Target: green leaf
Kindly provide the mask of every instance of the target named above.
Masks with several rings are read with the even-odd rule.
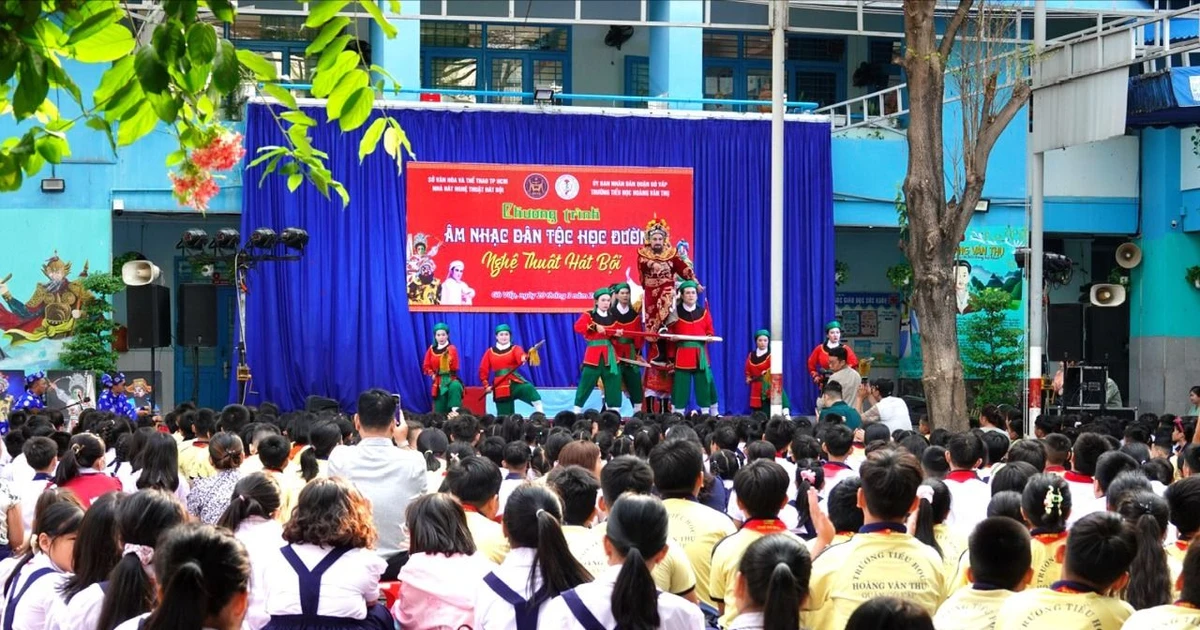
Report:
[[[314,126],[317,124],[314,119],[300,111],[289,111],[281,114],[281,118],[296,125],[307,127]]]
[[[159,93],[168,89],[170,78],[166,66],[159,57],[154,47],[145,46],[138,50],[134,65],[139,82],[144,91],[150,93]]]
[[[341,33],[344,28],[351,23],[350,18],[343,16],[338,16],[324,25],[319,34],[309,45],[305,51],[305,56],[311,56],[320,52]]]
[[[26,176],[32,176],[39,172],[44,165],[46,160],[40,155],[35,153],[24,158],[23,168]]]
[[[310,28],[316,28],[321,26],[327,22],[340,12],[349,4],[349,0],[322,0],[319,2],[313,2],[308,5],[309,9],[309,13],[304,25]]]
[[[274,64],[270,62],[261,55],[255,52],[247,50],[237,50],[236,53],[237,58],[243,66],[252,71],[259,80],[269,82],[273,82],[277,80],[277,70]]]
[[[111,67],[102,75],[99,85],[93,95],[94,102],[97,106],[101,106],[114,96],[117,92],[125,87],[134,76],[134,58],[127,56],[113,63]]]
[[[145,93],[132,82],[128,87],[120,92],[104,106],[104,112],[107,119],[112,120],[119,120],[130,109],[145,99]]]
[[[167,123],[173,123],[178,118],[178,114],[182,103],[182,98],[168,93],[154,94],[148,95],[148,99],[159,119]]]
[[[57,88],[66,89],[74,101],[82,107],[83,106],[82,95],[77,85],[65,71],[59,66],[51,64],[47,68],[47,79],[51,88]]]
[[[184,76],[184,81],[187,92],[196,93],[204,90],[211,71],[211,65],[204,63],[194,65],[188,70]]]
[[[340,54],[345,48],[348,43],[353,37],[350,35],[341,35],[324,48],[318,60],[317,71],[317,77],[321,73],[333,67]]]
[[[27,44],[33,50],[47,56],[61,50],[66,41],[66,36],[58,25],[49,19],[38,19],[28,31],[19,32],[19,38]]]
[[[257,157],[248,164],[246,168],[252,168],[265,161],[288,152],[287,148],[281,147],[260,147],[260,151],[265,150],[262,154]]]
[[[398,159],[399,137],[395,128],[390,126],[389,125],[384,134],[383,139],[385,152],[390,156]]]
[[[394,14],[400,14],[401,10],[401,5],[400,0],[388,0],[389,6],[389,11]]]
[[[89,117],[85,124],[88,127],[104,133],[108,141],[111,150],[115,153],[117,148],[115,139],[112,132],[111,124],[105,120],[97,116]]]
[[[322,98],[327,97],[340,81],[344,75],[358,65],[360,58],[357,52],[347,50],[340,53],[332,67],[327,70],[318,70],[313,82],[312,92],[315,97]]]
[[[61,163],[63,157],[70,154],[69,147],[65,139],[54,136],[43,136],[37,140],[36,145],[37,154],[52,164],[57,164]]]
[[[49,122],[46,126],[47,132],[56,133],[61,133],[71,129],[74,125],[74,120],[58,118]]]
[[[344,207],[349,205],[350,197],[344,185],[337,181],[333,181],[329,184],[338,194],[342,201]]]
[[[182,150],[176,150],[168,155],[165,161],[166,167],[172,167],[183,161],[186,157],[186,151]]]
[[[130,31],[124,24],[118,22],[110,24],[86,40],[71,47],[70,54],[75,60],[86,63],[98,63],[114,61],[130,54],[136,46],[136,41]]]
[[[288,90],[276,84],[264,84],[262,89],[265,93],[274,98],[287,108],[293,110],[297,109],[297,104],[294,95]]]
[[[342,132],[354,130],[361,127],[370,116],[374,102],[374,93],[369,87],[363,86],[354,91],[346,101],[339,123]]]
[[[213,75],[213,83],[222,94],[227,94],[235,90],[240,82],[239,65],[235,47],[230,41],[222,39],[219,43],[219,47],[214,64]]]
[[[381,75],[392,83],[394,89],[399,90],[401,85],[397,79],[384,68],[376,64],[371,64],[370,67],[371,72]]]
[[[228,23],[232,23],[235,18],[235,12],[231,0],[208,0],[207,3],[210,9],[217,18],[223,22]]]
[[[358,69],[354,69],[347,73],[329,95],[326,107],[329,120],[335,120],[339,118],[350,95],[360,88],[369,84],[369,78],[366,72]]]
[[[361,164],[365,158],[376,150],[387,124],[387,118],[381,117],[375,120],[367,130],[360,142],[358,156]]]
[[[284,154],[278,154],[271,158],[264,169],[260,177],[259,184],[260,188],[267,176],[274,172],[281,158],[284,157]]]
[[[174,67],[177,61],[186,54],[186,41],[183,24],[178,19],[172,19],[158,25],[155,29],[152,36],[152,43],[160,58],[167,66]]]
[[[148,101],[143,101],[136,107],[131,109],[122,117],[118,129],[117,140],[119,146],[126,146],[132,144],[152,131],[158,120],[153,108]]]
[[[211,64],[217,50],[217,35],[213,26],[204,22],[196,22],[189,27],[187,33],[187,55],[194,64]]]
[[[33,114],[45,99],[48,93],[49,87],[46,75],[43,69],[44,59],[27,50],[25,58],[21,63],[20,80],[15,91],[12,101],[14,115],[19,121]]]
[[[296,173],[289,176],[287,180],[287,185],[290,193],[295,191],[303,181],[303,175]]]
[[[105,29],[109,24],[117,22],[120,18],[121,12],[114,8],[109,8],[92,14],[72,30],[67,40],[67,45],[72,45],[83,42]]]
[[[396,27],[389,22],[378,5],[374,0],[358,0],[358,4],[371,16],[375,23],[379,25],[385,36],[389,39],[394,38],[398,32]]]

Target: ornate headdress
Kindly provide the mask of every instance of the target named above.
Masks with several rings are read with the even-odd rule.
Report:
[[[25,385],[26,389],[30,388],[37,382],[42,379],[46,378],[46,373],[43,371],[38,371],[25,375]]]
[[[428,250],[428,236],[423,233],[418,233],[413,236],[413,244],[414,250],[417,245],[423,246]]]
[[[64,261],[57,255],[57,251],[55,251],[53,255],[45,261],[42,267],[43,274],[48,276],[51,271],[60,271],[65,275],[69,274],[71,267],[71,263]]]
[[[646,224],[646,238],[648,239],[656,233],[660,233],[666,239],[669,235],[669,227],[665,220],[661,219],[656,215]]]

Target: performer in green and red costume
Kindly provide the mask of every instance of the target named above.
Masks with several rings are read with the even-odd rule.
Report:
[[[433,380],[431,393],[434,403],[434,412],[445,415],[461,408],[464,388],[458,375],[459,367],[459,355],[455,346],[450,343],[448,326],[444,323],[438,323],[433,327],[435,343],[428,348],[423,361],[423,370],[426,375],[432,376]]]
[[[755,349],[750,352],[746,360],[745,369],[746,381],[750,386],[750,406],[752,411],[770,411],[771,379],[770,332],[764,328],[755,333]],[[790,415],[790,403],[786,392],[781,392],[784,415]]]
[[[484,353],[480,365],[479,372],[481,382],[492,392],[498,415],[506,416],[515,414],[515,400],[520,400],[533,406],[535,412],[542,412],[543,408],[540,395],[535,387],[519,375],[516,370],[527,362],[533,365],[539,364],[536,355],[527,354],[522,347],[511,342],[511,328],[504,323],[495,327],[495,344]]]
[[[593,310],[583,313],[574,325],[574,330],[588,341],[581,369],[581,377],[576,393],[574,410],[578,414],[599,379],[603,384],[605,408],[620,409],[621,403],[621,381],[614,336],[620,336],[623,331],[615,327],[616,321],[611,309],[612,291],[608,286],[594,291],[595,306]]]
[[[697,340],[686,340],[676,342],[674,379],[671,402],[676,409],[685,409],[694,386],[698,406],[714,415],[719,414],[713,377],[705,342]],[[678,318],[667,327],[671,334],[704,337],[714,337],[715,331],[711,316],[706,306],[698,303],[698,283],[688,279],[679,285],[681,300],[677,310]]]
[[[612,287],[613,293],[613,305],[611,311],[616,321],[613,327],[623,332],[643,332],[643,326],[639,309],[631,303],[631,289],[628,283],[618,283]],[[641,411],[644,394],[641,369],[636,364],[625,362],[619,363],[621,381],[631,402],[634,413]],[[635,360],[639,359],[643,342],[643,337],[619,335],[612,338],[618,359]]]

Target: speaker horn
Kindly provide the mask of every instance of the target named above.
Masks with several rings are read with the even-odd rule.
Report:
[[[122,266],[121,273],[122,281],[128,286],[143,286],[153,284],[157,282],[161,276],[161,269],[150,261],[140,260],[127,262]]]
[[[1104,307],[1116,307],[1126,302],[1127,292],[1124,286],[1117,284],[1096,284],[1091,289],[1090,298],[1090,302],[1093,306]]]
[[[1119,246],[1116,251],[1116,261],[1119,266],[1125,269],[1131,269],[1137,267],[1142,260],[1142,251],[1136,244],[1128,242]]]

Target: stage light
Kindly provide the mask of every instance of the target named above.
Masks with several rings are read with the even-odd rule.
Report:
[[[290,227],[283,230],[279,239],[282,244],[291,249],[302,251],[309,241],[309,235],[304,229]]]
[[[185,230],[176,248],[187,250],[202,250],[207,245],[209,238],[205,231],[197,228]]]
[[[278,243],[278,235],[272,230],[268,228],[257,228],[251,235],[248,242],[248,246],[252,248],[265,249],[272,249]]]
[[[240,243],[240,234],[238,230],[230,228],[225,228],[218,231],[213,241],[213,246],[217,249],[224,249],[233,250],[238,248]]]
[[[536,104],[549,104],[554,100],[555,90],[548,88],[535,88],[533,99]]]

